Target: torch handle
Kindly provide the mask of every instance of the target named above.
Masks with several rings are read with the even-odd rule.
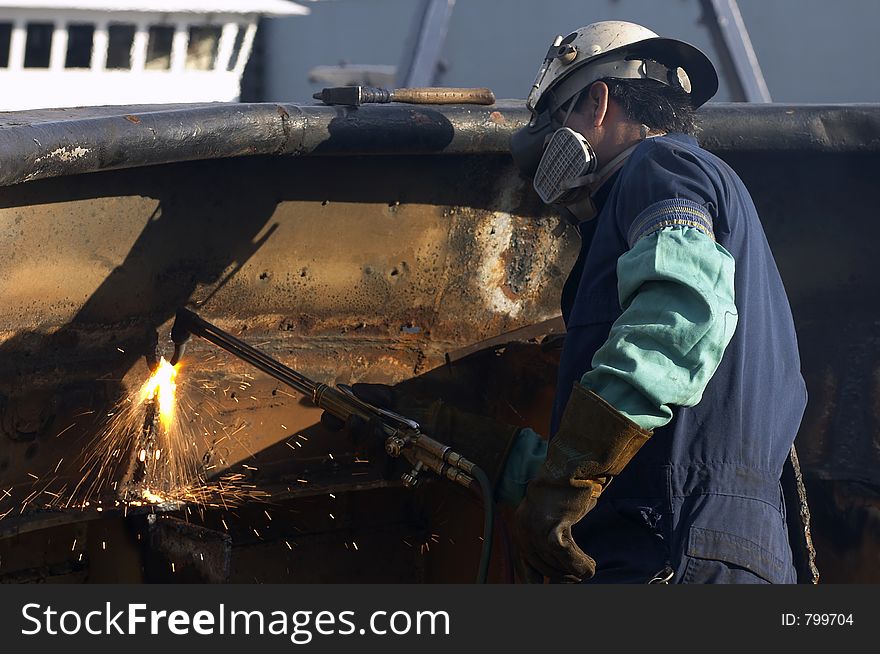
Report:
[[[394,455],[411,454],[439,474],[470,488],[474,485],[473,473],[476,465],[448,446],[420,432],[418,424],[405,417],[366,403],[345,387],[341,390],[322,383],[317,383],[205,320],[191,311],[182,308],[178,311],[171,339],[179,346],[185,344],[190,335],[201,337],[306,396],[318,407],[347,422],[353,414],[365,421],[377,423],[386,437],[397,437],[401,444],[401,451]]]

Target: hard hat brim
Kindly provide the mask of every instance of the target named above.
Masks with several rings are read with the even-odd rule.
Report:
[[[672,70],[680,67],[686,74],[690,83],[689,95],[692,106],[696,109],[713,97],[718,88],[718,77],[714,66],[709,58],[697,48],[683,41],[661,37],[652,37],[621,46],[575,63],[544,90],[536,105],[539,110],[546,107],[546,98],[556,96],[555,104],[560,105],[580,90],[586,89],[594,82],[604,78],[615,79],[643,79],[644,75],[637,66],[616,66],[613,62],[633,62],[641,60],[653,60]]]
[[[624,52],[628,55],[635,55],[656,61],[669,67],[681,67],[689,77],[691,85],[690,97],[692,106],[697,109],[714,96],[718,89],[719,83],[717,72],[711,60],[699,49],[685,42],[668,38],[659,37],[642,40],[622,47],[615,52]]]

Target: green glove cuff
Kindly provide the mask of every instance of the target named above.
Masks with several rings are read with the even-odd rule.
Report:
[[[537,475],[546,458],[548,441],[529,428],[523,428],[516,435],[495,493],[497,501],[515,508],[525,496],[528,485]]]

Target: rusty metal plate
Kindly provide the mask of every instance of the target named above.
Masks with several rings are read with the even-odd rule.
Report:
[[[499,347],[498,335],[556,317],[561,284],[577,250],[576,235],[551,236],[557,221],[541,207],[504,152],[509,135],[526,118],[521,106],[452,108],[372,107],[359,110],[254,105],[241,107],[112,110],[47,112],[3,119],[4,177],[7,186],[0,201],[0,476],[1,542],[102,520],[142,520],[112,502],[72,512],[41,509],[81,478],[80,462],[107,420],[149,374],[143,356],[157,345],[169,353],[168,331],[175,309],[188,304],[209,320],[319,382],[379,381],[408,384],[508,420],[545,430],[554,386],[554,353],[536,343]],[[874,207],[880,143],[879,107],[725,107],[706,108],[702,142],[728,160],[744,179],[755,200],[792,302],[810,400],[797,442],[813,514],[819,567],[824,581],[872,581],[879,549],[880,451],[876,286],[874,243],[880,241]],[[223,427],[196,446],[216,472],[233,471],[293,507],[338,493],[383,494],[399,473],[318,425],[319,413],[300,398],[212,349],[207,343],[194,343],[181,376],[191,407],[209,407]],[[60,148],[88,148],[89,156],[45,158]],[[50,570],[52,561],[16,562],[16,570]],[[205,127],[198,144],[182,139],[187,124]],[[433,579],[431,569],[412,562],[412,579]],[[102,159],[95,145],[112,132]],[[447,353],[472,354],[447,366]],[[491,348],[469,347],[489,339]],[[458,569],[451,556],[444,570]],[[406,513],[392,502],[388,512]]]

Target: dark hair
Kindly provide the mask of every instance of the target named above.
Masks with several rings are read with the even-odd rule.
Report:
[[[689,94],[682,89],[669,86],[652,79],[624,80],[607,78],[602,80],[609,87],[609,97],[620,105],[625,116],[629,119],[645,125],[650,129],[666,132],[674,132],[695,135],[699,129],[696,111],[691,104]]]

